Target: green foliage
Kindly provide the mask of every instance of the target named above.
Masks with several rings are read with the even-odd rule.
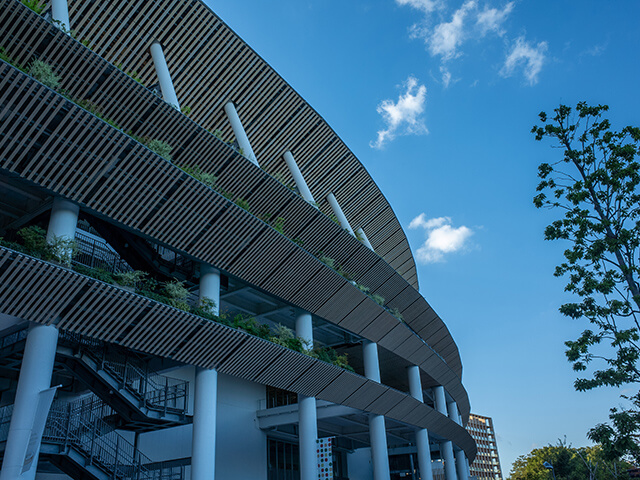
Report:
[[[358,283],[355,284],[356,288],[357,288],[362,292],[367,295],[369,295],[370,291],[369,287],[367,287]]]
[[[148,274],[142,271],[136,270],[132,271],[121,273],[114,275],[114,279],[116,283],[122,286],[127,287],[136,287]]]
[[[2,60],[10,64],[16,68],[26,73],[27,73],[26,69],[21,65],[18,64],[13,58],[9,56],[5,49],[2,47],[0,47],[0,60]]]
[[[209,132],[214,136],[220,140],[222,140],[222,131],[218,129],[216,129]]]
[[[124,65],[120,63],[115,65],[118,69],[122,71],[134,80],[144,86],[144,83],[141,77],[140,78],[137,71],[125,71],[123,66]]]
[[[248,201],[240,197],[239,197],[234,200],[234,202],[236,205],[250,213],[251,213],[250,205],[249,205]]]
[[[101,268],[92,268],[84,265],[78,264],[74,264],[73,268],[76,272],[109,284],[115,284],[116,282],[113,274]]]
[[[191,107],[187,106],[183,106],[182,108],[181,106],[181,112],[185,115],[190,115],[192,110]]]
[[[190,308],[186,301],[189,295],[189,292],[182,282],[175,279],[165,283],[162,292],[169,300],[169,304],[175,307],[186,311],[190,311]]]
[[[600,446],[575,448],[563,441],[558,441],[558,445],[550,445],[532,450],[529,454],[518,457],[514,462],[508,480],[548,480],[554,478],[551,472],[542,465],[546,462],[552,465],[556,480],[619,480],[629,478],[625,471],[631,466],[624,462],[611,462],[605,459]]]
[[[305,346],[302,341],[298,338],[296,338],[292,330],[285,326],[278,324],[273,335],[269,337],[269,340],[277,344],[301,353],[303,353],[306,351]]]
[[[393,307],[389,309],[389,313],[395,317],[402,322],[404,322],[404,320],[403,316],[397,307]]]
[[[50,251],[49,246],[46,240],[46,231],[40,227],[33,225],[35,226],[24,227],[16,233],[22,239],[22,243],[27,252],[34,256],[45,259],[50,259]]]
[[[58,262],[65,266],[69,267],[73,258],[79,250],[76,240],[55,236],[49,240],[50,259]]]
[[[295,191],[295,188],[288,182],[287,181],[284,175],[280,172],[276,172],[273,176],[273,178],[274,178],[284,186],[292,191]]]
[[[304,247],[304,241],[302,239],[298,238],[294,238],[293,240],[292,238],[292,242],[296,243],[298,246],[303,247]]]
[[[273,224],[273,228],[281,234],[284,235],[284,228],[285,218],[281,217],[277,217],[274,222]]]
[[[160,140],[154,139],[149,139],[144,142],[148,148],[166,160],[172,162],[171,152],[172,148],[168,143]]]
[[[332,213],[328,215],[329,218],[338,225],[340,225],[340,223],[337,216],[334,214]]]
[[[372,300],[381,306],[384,306],[385,302],[385,298],[378,294],[372,293],[370,296]]]
[[[320,261],[329,267],[333,269],[337,268],[336,267],[336,263],[338,263],[332,258],[325,255],[321,252],[320,252],[317,257],[319,261]]]
[[[334,349],[325,347],[317,347],[307,353],[312,357],[325,362],[332,364],[349,371],[354,373],[354,369],[349,365],[348,360],[348,355],[346,354],[339,355]]]
[[[211,188],[214,189],[216,188],[217,177],[212,174],[206,173],[198,166],[192,167],[186,166],[179,166],[184,172],[190,175],[198,180],[202,183]]]
[[[59,88],[60,82],[59,77],[54,73],[52,67],[46,63],[38,59],[34,59],[29,66],[27,73],[40,82],[50,88],[55,89]]]
[[[41,0],[21,0],[23,5],[24,5],[39,15],[41,15],[45,8],[46,4]]]
[[[601,386],[620,386],[640,382],[638,363],[640,356],[640,302],[639,269],[640,245],[640,165],[638,161],[640,128],[629,126],[613,132],[610,122],[602,117],[609,107],[602,105],[590,106],[581,101],[575,109],[561,104],[550,119],[543,111],[539,116],[542,126],[534,126],[532,132],[537,140],[552,138],[563,151],[563,157],[554,163],[542,163],[538,169],[539,183],[534,201],[535,207],[561,210],[564,216],[545,227],[545,239],[566,241],[569,245],[564,254],[564,261],[556,267],[554,275],[569,277],[565,290],[577,296],[579,301],[561,305],[560,312],[573,319],[585,319],[592,325],[576,339],[565,342],[567,348],[566,355],[576,372],[588,372],[586,377],[575,380],[575,388],[582,391]],[[596,366],[591,365],[594,360],[600,363]]]

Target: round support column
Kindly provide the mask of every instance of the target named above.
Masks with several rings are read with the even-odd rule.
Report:
[[[415,434],[420,477],[423,480],[433,480],[433,476],[429,441],[427,429],[418,429]],[[422,389],[420,375],[420,371],[418,366],[409,366],[407,371],[408,375],[410,392],[411,396],[423,403],[424,399]]]
[[[216,450],[217,397],[217,379],[218,375],[216,369],[207,369],[196,367],[192,441],[191,480],[214,480],[215,476]],[[218,316],[220,299],[220,272],[212,266],[205,264],[200,264],[200,302],[205,298],[214,302],[211,312]]]
[[[214,480],[215,476],[216,442],[217,400],[217,371],[213,369],[205,369],[196,367],[192,444],[191,475],[192,480]]]
[[[52,243],[55,238],[59,238],[69,240],[73,240],[75,236],[79,212],[79,207],[71,202],[60,197],[54,199],[47,232],[46,237],[47,243]]]
[[[459,480],[468,480],[467,460],[465,454],[463,450],[459,450],[455,452],[457,472]]]
[[[343,211],[337,201],[337,200],[332,192],[327,195],[327,199],[333,211],[336,216],[341,227],[349,233],[355,237],[355,234],[348,221]]]
[[[157,41],[154,41],[149,49],[151,53],[164,101],[173,106],[178,110],[180,110],[180,106],[170,74],[169,70],[161,44]]]
[[[444,462],[445,476],[446,480],[458,480],[456,470],[456,464],[454,459],[453,446],[451,441],[444,441],[440,446],[441,451]]]
[[[67,0],[52,0],[52,18],[64,32],[70,35],[71,31]]]
[[[299,418],[299,445],[300,467],[300,480],[317,480],[318,476],[317,465],[317,423],[316,400],[314,397],[307,397],[299,394],[298,410]],[[312,316],[310,313],[300,310],[296,317],[295,330],[296,337],[302,341],[306,348],[313,349],[313,329]]]
[[[51,382],[58,337],[58,330],[52,325],[34,325],[30,327],[27,337],[15,398],[13,411],[5,448],[0,480],[34,480],[36,472],[39,454],[39,445],[27,471],[22,473],[25,458],[38,405],[40,392],[51,387]]]
[[[291,152],[290,151],[286,151],[283,156],[286,163],[290,171],[298,189],[300,193],[304,200],[318,208],[315,201],[301,172]]]
[[[259,164],[256,157],[237,112],[235,106],[232,102],[225,103],[224,109],[231,124],[234,134],[239,146],[242,150],[242,154],[253,163],[259,167]]]
[[[369,418],[370,438],[373,468],[374,472],[374,480],[388,480],[390,476],[386,431],[385,419],[383,415],[379,415],[371,414]],[[365,376],[369,379],[380,383],[381,379],[380,373],[377,344],[366,340],[363,343],[363,355]]]

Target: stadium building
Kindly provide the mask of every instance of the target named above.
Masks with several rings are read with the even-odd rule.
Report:
[[[470,410],[459,352],[445,324],[418,291],[416,268],[406,237],[392,209],[365,168],[317,112],[200,0],[55,0],[51,2],[0,0],[0,327],[0,479],[158,479],[347,479],[432,478],[435,465],[443,466],[447,480],[467,480],[477,445],[465,428]],[[389,467],[404,448],[412,451],[410,472]]]

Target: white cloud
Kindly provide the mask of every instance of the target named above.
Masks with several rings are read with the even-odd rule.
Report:
[[[404,85],[406,89],[404,94],[400,95],[397,102],[387,99],[381,102],[377,107],[377,111],[383,118],[387,128],[377,131],[377,137],[375,141],[370,142],[370,147],[379,149],[383,147],[385,143],[394,139],[398,134],[403,135],[413,134],[418,135],[429,133],[422,117],[425,108],[427,91],[426,86],[420,85],[415,77],[409,76]]]
[[[547,42],[540,42],[535,47],[530,45],[522,36],[517,39],[515,44],[509,53],[501,70],[500,74],[505,77],[512,76],[518,67],[522,66],[524,74],[529,84],[533,85],[537,83],[539,74],[545,61],[545,53],[548,47]]]
[[[396,3],[401,6],[409,6],[422,11],[426,13],[430,13],[437,9],[441,7],[441,0],[396,0]]]
[[[476,7],[476,0],[467,0],[459,9],[455,11],[450,22],[444,22],[436,25],[431,34],[424,38],[427,47],[432,56],[441,56],[445,61],[454,58],[458,55],[457,51],[467,35],[464,28],[467,15]]]
[[[510,2],[505,5],[503,9],[485,7],[483,11],[479,13],[476,20],[476,24],[480,30],[480,35],[483,36],[490,32],[494,32],[502,37],[505,33],[501,25],[504,23],[514,7],[514,2]]]
[[[440,72],[442,76],[442,82],[445,88],[448,88],[452,80],[452,76],[450,72],[446,66],[441,64],[440,68]]]
[[[467,247],[468,239],[473,235],[473,231],[464,225],[456,228],[451,225],[452,222],[450,217],[439,217],[428,219],[423,212],[411,221],[408,228],[411,229],[423,228],[426,233],[426,237],[425,242],[416,250],[416,257],[419,263],[434,263],[443,261],[446,254],[449,254],[465,250]]]

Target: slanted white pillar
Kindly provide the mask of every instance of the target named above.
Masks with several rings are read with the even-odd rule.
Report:
[[[178,110],[180,110],[180,106],[170,74],[163,50],[162,46],[158,41],[154,41],[151,46],[150,49],[156,72],[158,78],[164,101],[173,106]]]
[[[418,429],[416,432],[416,443],[418,460],[420,476],[421,480],[433,480],[433,476],[429,442],[427,429]],[[414,365],[408,368],[409,387],[411,396],[421,402],[425,401],[424,400],[420,376],[420,370],[418,366]]]
[[[355,234],[348,221],[343,211],[337,201],[333,193],[329,193],[327,196],[327,199],[333,211],[336,216],[341,227],[349,233],[355,237]]]
[[[66,33],[70,35],[71,31],[67,0],[52,0],[52,18],[55,22],[59,22],[58,24]]]
[[[300,466],[300,480],[317,480],[318,476],[317,465],[317,423],[316,400],[314,397],[307,397],[299,394],[298,410],[299,418],[299,444]],[[295,331],[296,335],[303,343],[309,349],[313,347],[313,330],[312,317],[310,313],[300,310],[296,316]]]
[[[390,476],[385,419],[383,415],[379,415],[371,414],[369,418],[370,438],[373,468],[374,474],[374,480],[389,480]],[[369,379],[380,383],[380,373],[377,344],[366,340],[363,343],[363,352],[365,376]]]
[[[309,188],[292,154],[290,151],[286,151],[283,156],[286,163],[293,177],[297,187],[303,199],[317,208],[315,200],[311,193]]]
[[[23,468],[39,399],[39,393],[51,387],[51,382],[58,336],[56,327],[49,325],[32,325],[29,330],[25,347],[8,435],[4,454],[4,458],[0,475],[0,480],[34,480],[36,472],[39,453],[38,447],[27,471],[22,473]]]
[[[216,450],[217,398],[217,379],[218,375],[216,370],[196,367],[192,441],[191,480],[214,480],[215,476]],[[200,301],[206,298],[214,302],[213,312],[216,316],[219,312],[220,290],[220,274],[218,270],[206,264],[200,264]]]
[[[243,155],[253,163],[258,166],[259,166],[255,153],[254,153],[244,128],[241,122],[233,102],[227,102],[224,107],[225,112],[230,122],[236,139]]]
[[[364,245],[368,247],[371,250],[375,252],[375,251],[368,239],[368,238],[361,227],[358,227],[356,231],[357,235],[355,236],[360,239]]]
[[[445,474],[446,480],[457,480],[456,467],[453,451],[453,446],[451,441],[446,441],[440,444],[440,448],[443,460],[444,460]],[[441,385],[434,388],[436,408],[438,412],[446,416],[448,415],[447,409],[447,405],[444,388]]]

